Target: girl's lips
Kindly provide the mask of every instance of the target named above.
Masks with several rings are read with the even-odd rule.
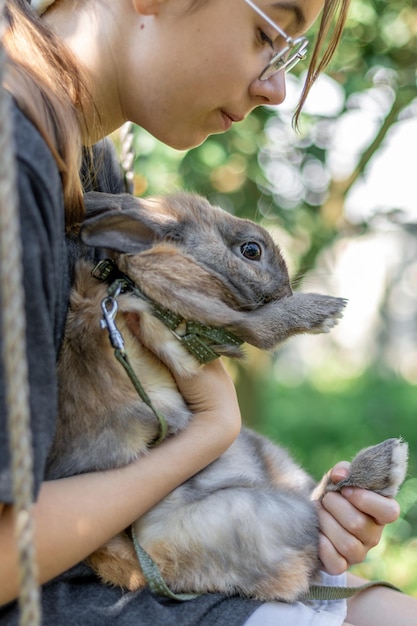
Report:
[[[232,123],[241,121],[244,119],[242,116],[238,116],[227,112],[223,110],[221,110],[221,114],[223,119],[225,130],[228,130],[232,125]]]
[[[222,111],[224,114],[232,120],[232,122],[239,122],[243,120],[244,118],[244,116],[236,115],[226,111]]]

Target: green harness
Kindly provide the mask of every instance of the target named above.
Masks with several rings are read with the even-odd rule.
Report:
[[[144,294],[142,290],[108,258],[99,262],[91,272],[94,277],[109,284],[107,297],[103,299],[101,304],[103,316],[101,323],[102,328],[108,330],[110,341],[117,359],[123,366],[140,397],[154,413],[160,425],[160,432],[158,437],[151,445],[155,446],[162,442],[168,433],[168,425],[165,416],[155,408],[130,364],[126,352],[123,338],[116,325],[115,319],[118,311],[117,297],[122,293],[129,292],[148,303],[150,308],[149,312],[163,323],[186,349],[191,354],[202,364],[206,364],[220,356],[210,347],[216,345],[232,345],[238,347],[242,345],[243,341],[231,333],[219,327],[209,326],[196,321],[186,320],[181,316],[161,306]]]
[[[159,437],[150,445],[155,446],[164,441],[168,431],[168,425],[165,416],[155,408],[130,364],[126,352],[123,338],[115,323],[118,307],[117,298],[121,293],[129,292],[147,302],[150,307],[150,313],[165,324],[177,339],[200,363],[205,364],[220,356],[210,347],[214,345],[229,344],[240,347],[244,342],[233,334],[219,327],[208,326],[195,321],[186,320],[181,316],[161,306],[144,294],[130,278],[119,270],[112,260],[106,259],[99,262],[91,272],[94,277],[109,284],[107,297],[101,303],[103,316],[101,322],[101,328],[107,329],[116,359],[121,363],[140,397],[154,413],[160,425]],[[157,565],[139,543],[132,525],[131,530],[133,543],[140,566],[151,591],[156,594],[178,601],[189,601],[197,598],[202,594],[182,593],[174,593],[167,586]],[[300,596],[299,600],[333,600],[349,598],[362,591],[377,586],[383,586],[400,591],[396,586],[384,581],[372,581],[358,587],[347,587],[311,585],[308,592]]]

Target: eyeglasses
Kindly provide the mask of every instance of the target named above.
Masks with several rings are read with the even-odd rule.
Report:
[[[274,54],[267,65],[260,74],[259,79],[263,81],[267,80],[278,71],[283,70],[286,72],[290,71],[299,61],[306,59],[308,44],[308,39],[303,36],[293,39],[288,35],[255,4],[250,0],[244,0],[247,4],[284,38],[286,45]]]

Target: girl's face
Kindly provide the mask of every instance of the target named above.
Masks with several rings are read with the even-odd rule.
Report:
[[[163,142],[179,149],[186,149],[200,144],[211,134],[225,132],[235,122],[242,120],[257,106],[281,104],[285,98],[285,72],[279,71],[266,80],[260,80],[260,75],[273,56],[286,45],[283,37],[278,34],[271,21],[292,38],[305,34],[318,15],[325,0],[253,0],[256,7],[268,17],[269,22],[244,0],[90,0],[77,0],[75,11],[74,0],[54,4],[44,17],[73,52],[86,72],[88,87],[96,107],[87,118],[87,141],[97,141],[99,132],[109,132],[129,120],[141,126]],[[97,110],[100,118],[100,130],[95,125]]]
[[[120,99],[125,117],[140,125],[166,144],[182,149],[198,145],[211,134],[224,132],[235,122],[242,120],[258,105],[279,105],[285,98],[285,73],[280,71],[262,82],[258,77],[276,50],[285,45],[282,38],[245,0],[205,0],[190,11],[190,0],[133,0],[136,16],[136,24],[132,26],[135,44],[128,53],[128,62],[123,66],[124,75],[119,79]],[[272,20],[292,38],[306,32],[318,15],[324,0],[255,0],[255,4]]]

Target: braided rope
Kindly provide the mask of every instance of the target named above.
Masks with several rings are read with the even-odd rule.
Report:
[[[2,316],[3,354],[8,412],[11,464],[13,480],[13,494],[16,517],[16,526],[20,582],[20,625],[25,626],[36,626],[40,623],[39,592],[36,573],[34,547],[34,529],[32,512],[33,500],[32,447],[31,447],[25,331],[24,298],[22,284],[21,242],[17,207],[16,172],[12,147],[13,143],[9,106],[9,98],[5,90],[0,87],[0,153],[2,161],[0,167],[0,299],[2,306]],[[0,81],[2,85],[5,69],[5,51],[0,45]],[[5,28],[4,10],[5,4],[4,0],[0,0],[0,40]]]
[[[135,158],[133,125],[131,122],[127,122],[119,129],[120,149],[120,159],[124,180],[124,184],[126,193],[133,194],[134,192],[134,164]]]

